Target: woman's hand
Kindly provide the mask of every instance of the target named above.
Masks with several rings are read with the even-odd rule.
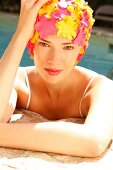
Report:
[[[22,34],[23,38],[27,38],[28,41],[31,37],[32,38],[34,31],[34,23],[35,25],[37,15],[39,10],[43,5],[44,4],[48,2],[50,0],[21,0],[21,4],[20,15],[18,24],[17,29],[17,31],[15,31],[19,34]]]

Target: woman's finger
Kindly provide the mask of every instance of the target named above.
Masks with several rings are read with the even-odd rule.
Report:
[[[37,1],[38,3],[38,0],[21,0],[21,8],[25,6],[25,5],[29,7],[28,8],[32,7]]]
[[[17,28],[17,32],[18,32],[24,35],[24,38],[25,36],[28,40],[29,39],[33,36],[34,32],[34,23],[35,25],[37,15],[39,10],[43,5],[49,1],[51,0],[21,0],[22,4],[20,14],[19,20]]]
[[[35,5],[38,1],[39,0],[28,0],[24,3],[30,8]]]
[[[37,9],[38,11],[43,5],[44,4],[46,3],[51,0],[21,0],[21,9],[25,6],[28,8],[26,9],[31,9],[32,7]]]
[[[38,11],[43,5],[49,1],[51,0],[38,0],[37,3],[36,3],[34,8]]]
[[[29,0],[21,0],[21,7],[25,5],[24,4]]]

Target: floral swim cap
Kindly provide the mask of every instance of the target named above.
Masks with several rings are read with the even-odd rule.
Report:
[[[72,43],[77,44],[80,46],[81,46],[80,52],[77,59],[77,62],[81,60],[84,55],[86,48],[87,50],[88,45],[88,41],[90,37],[92,29],[93,23],[94,25],[94,20],[92,15],[93,11],[92,10],[88,5],[88,3],[83,0],[50,0],[50,1],[43,5],[39,11],[37,16],[36,21],[34,28],[35,30],[34,35],[29,41],[27,45],[28,50],[31,56],[31,58],[33,58],[34,52],[34,46],[36,41],[39,37],[42,39],[46,38],[48,35],[52,35],[57,34],[55,35],[60,36],[68,39],[72,41]]]

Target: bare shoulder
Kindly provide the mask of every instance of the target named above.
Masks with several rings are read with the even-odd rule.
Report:
[[[30,66],[26,67],[19,67],[17,71],[16,78],[15,79],[14,86],[17,91],[20,90],[25,91],[23,90],[27,91],[25,89],[26,87],[26,75],[27,77],[29,73],[32,72],[33,72],[34,68],[34,66]]]
[[[113,81],[103,75],[102,75],[90,70],[77,66],[76,68],[81,75],[82,73],[82,77],[84,77],[88,80],[87,83],[87,87],[88,87],[84,96],[83,103],[83,105],[88,106],[89,109],[91,105],[93,109],[94,111],[96,107],[97,108],[98,108],[97,106],[101,107],[102,108],[107,107],[105,106],[109,106],[109,108],[111,108],[113,100]]]
[[[17,103],[17,107],[20,107],[25,108],[26,106],[27,101],[29,93],[28,84],[27,86],[26,78],[30,79],[28,77],[31,71],[32,73],[34,69],[33,66],[28,66],[30,67],[19,67],[17,72],[14,84],[15,89],[17,93],[18,98]]]
[[[95,105],[97,103],[102,107],[104,108],[105,105],[106,107],[108,102],[108,106],[113,100],[113,81],[106,77],[102,75],[98,74],[94,77],[94,78],[90,86],[88,92],[87,90],[86,96],[89,96],[90,100],[90,105],[91,103]]]
[[[103,75],[97,74],[97,77],[96,75],[93,82],[92,83],[92,87],[91,85],[92,89],[97,90],[97,89],[101,91],[106,94],[107,93],[111,91],[112,92],[113,92],[113,81],[105,76]],[[111,96],[112,95],[113,95],[112,93]]]
[[[98,76],[99,74],[94,71],[91,70],[80,66],[75,66],[75,68],[78,72],[84,76],[89,77]]]
[[[32,73],[35,68],[34,66],[29,66],[27,67],[20,67],[18,68],[15,80],[15,82],[18,81],[23,81],[24,83],[25,79],[25,75],[27,73],[28,75],[31,71]]]
[[[113,85],[113,81],[105,76],[98,73],[94,71],[90,70],[86,68],[84,68],[80,66],[76,66],[76,69],[79,73],[88,78],[90,79],[94,78],[93,79],[91,86],[92,87],[99,86],[97,87],[101,86],[105,86],[103,87],[108,86],[109,87],[110,85],[111,89]]]

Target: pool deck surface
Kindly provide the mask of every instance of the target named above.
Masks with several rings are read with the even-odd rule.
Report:
[[[80,157],[64,155],[52,153],[42,152],[38,152],[22,150],[8,148],[4,148],[0,147],[0,170],[48,170],[46,169],[53,170],[101,170],[101,169],[108,170],[113,170],[113,140],[111,140],[111,141],[107,148],[106,148],[104,153],[98,157],[92,158],[84,157]],[[37,114],[37,113],[26,110],[20,109],[22,110],[15,110],[15,114],[12,117],[10,122],[13,123],[28,123],[32,122],[32,123],[49,121],[48,120],[44,118]],[[84,118],[68,118],[70,119],[65,119],[59,120],[59,121],[80,123],[84,122]]]

